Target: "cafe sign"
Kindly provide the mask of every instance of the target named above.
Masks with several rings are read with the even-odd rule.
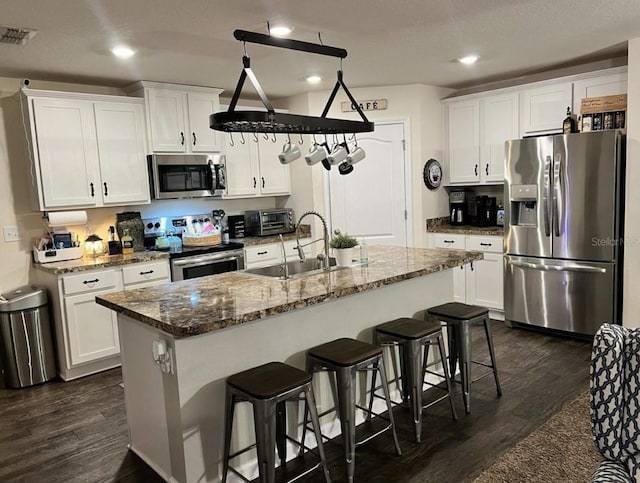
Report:
[[[378,111],[387,109],[387,99],[373,99],[367,100],[357,101],[358,105],[362,111]],[[341,103],[342,112],[352,112],[357,111],[355,107],[352,103],[347,101]]]

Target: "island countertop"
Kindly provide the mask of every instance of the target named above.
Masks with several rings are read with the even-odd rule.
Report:
[[[177,337],[184,337],[198,335],[277,314],[292,311],[333,299],[459,266],[483,258],[482,252],[373,246],[368,249],[370,263],[285,281],[254,276],[240,272],[231,272],[141,289],[105,294],[96,297],[96,303]]]

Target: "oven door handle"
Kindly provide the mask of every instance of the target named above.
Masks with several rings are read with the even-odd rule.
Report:
[[[174,266],[180,267],[189,266],[199,266],[207,264],[214,262],[227,261],[236,261],[240,258],[237,256],[230,256],[225,256],[203,257],[194,258],[190,258],[187,260],[176,260],[172,262]]]

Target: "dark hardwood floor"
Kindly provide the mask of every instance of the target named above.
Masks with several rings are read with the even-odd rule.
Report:
[[[395,457],[391,436],[387,433],[359,447],[356,453],[356,480],[360,482],[401,483],[435,482],[442,483],[471,481],[500,454],[531,433],[570,400],[588,388],[590,343],[518,329],[507,329],[502,322],[492,322],[493,333],[503,392],[503,398],[497,398],[492,377],[485,378],[473,384],[471,414],[465,416],[458,387],[455,398],[460,419],[455,423],[451,418],[447,401],[443,402],[425,412],[421,444],[414,444],[408,411],[399,406],[395,410],[403,456]],[[120,369],[65,383],[58,381],[20,390],[0,389],[0,482],[156,482],[162,480],[138,458],[127,450],[127,431]],[[341,446],[336,441],[326,444],[333,481],[345,481]],[[474,359],[482,359],[487,353],[483,338],[474,341]],[[318,482],[324,481],[319,471],[299,481]]]

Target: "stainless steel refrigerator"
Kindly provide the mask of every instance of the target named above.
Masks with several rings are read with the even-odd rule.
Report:
[[[591,336],[603,322],[620,323],[622,295],[621,283],[623,248],[624,156],[625,138],[615,130],[540,137],[506,142],[504,294],[506,323],[530,325]]]

